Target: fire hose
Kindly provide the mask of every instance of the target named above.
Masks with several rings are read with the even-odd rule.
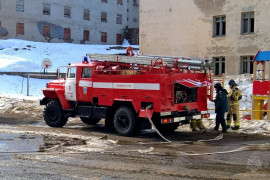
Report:
[[[171,141],[164,137],[156,127],[153,122],[151,118],[148,113],[148,109],[149,109],[153,106],[151,105],[150,105],[146,107],[146,110],[147,118],[149,121],[152,127],[152,129],[154,129],[160,137],[166,141],[166,142],[171,143]]]

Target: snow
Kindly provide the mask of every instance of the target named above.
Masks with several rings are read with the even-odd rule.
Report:
[[[7,40],[0,40],[0,72],[41,72],[41,64],[43,59],[48,58],[52,60],[52,66],[47,72],[55,72],[57,67],[66,65],[71,62],[77,62],[81,61],[83,56],[88,53],[110,54],[121,53],[125,53],[125,49],[117,48],[111,48],[117,45],[85,45],[65,43],[49,43],[35,42],[13,39]],[[36,100],[43,97],[41,89],[46,87],[46,83],[51,80],[29,78],[30,90],[29,92],[30,96],[26,96],[27,92],[27,79],[19,76],[0,75],[1,86],[0,87],[0,111],[6,107],[6,110],[10,105],[10,103],[14,103],[14,99]],[[245,110],[251,109],[251,100],[252,88],[251,75],[241,75],[237,76],[226,76],[225,88],[229,90],[228,83],[229,79],[234,79],[243,93],[243,97],[240,103],[240,109]],[[270,128],[270,122],[266,120],[248,120],[241,118],[241,129],[237,132],[242,133],[250,133],[269,134]],[[206,126],[210,128],[214,126],[215,112],[210,110],[211,116],[210,120],[204,121]],[[208,109],[213,109],[214,106],[213,102],[208,101]],[[241,117],[251,114],[248,111],[246,112],[241,112]],[[125,40],[122,46],[126,47],[130,44]]]

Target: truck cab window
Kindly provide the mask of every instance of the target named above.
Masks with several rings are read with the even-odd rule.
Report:
[[[82,78],[91,78],[91,68],[83,68],[82,73]]]
[[[76,76],[76,68],[75,67],[73,68],[68,68],[67,74],[67,78],[75,78]]]

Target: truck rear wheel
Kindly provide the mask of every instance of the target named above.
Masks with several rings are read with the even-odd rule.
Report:
[[[91,125],[95,125],[102,119],[98,118],[94,118],[88,117],[90,118],[80,117],[81,121],[86,124]]]
[[[43,113],[44,117],[44,119],[47,125],[51,127],[60,127],[64,126],[67,122],[67,117],[64,117],[64,113],[61,105],[59,101],[50,101],[46,106]]]
[[[133,110],[131,108],[124,106],[125,107],[120,107],[120,108],[116,110],[114,117],[114,126],[116,130],[120,135],[127,136],[134,136],[137,132],[139,128],[138,129],[138,124],[136,120],[135,114]]]

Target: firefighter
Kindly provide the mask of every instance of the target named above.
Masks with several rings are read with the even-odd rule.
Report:
[[[231,127],[231,123],[233,118],[234,124],[234,125],[232,128],[232,130],[236,130],[240,128],[239,108],[239,100],[243,99],[242,98],[242,94],[241,90],[236,87],[238,86],[236,83],[233,79],[231,79],[228,84],[229,84],[230,88],[228,96],[228,100],[229,108],[227,116],[227,129]]]
[[[228,112],[228,105],[227,94],[228,94],[227,90],[222,87],[220,83],[216,83],[214,86],[214,87],[216,91],[216,97],[214,101],[215,105],[216,119],[216,126],[214,128],[215,131],[217,131],[219,130],[219,126],[221,123],[222,128],[222,132],[224,133],[228,132],[227,131],[226,125],[224,117],[225,112]]]
[[[199,130],[203,132],[205,131],[205,128],[203,124],[202,119],[199,119],[195,120],[191,120],[190,123],[190,127],[192,131],[198,131]]]

